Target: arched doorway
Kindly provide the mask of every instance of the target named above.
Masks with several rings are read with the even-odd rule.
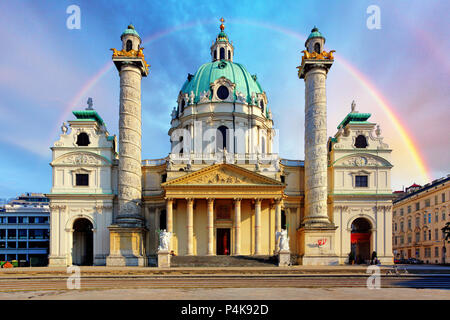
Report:
[[[72,261],[73,265],[93,265],[93,225],[88,219],[80,218],[74,221],[73,228],[73,240]]]
[[[355,263],[360,264],[364,263],[371,259],[371,225],[369,221],[365,218],[358,218],[353,221],[351,228],[351,251],[355,260]]]

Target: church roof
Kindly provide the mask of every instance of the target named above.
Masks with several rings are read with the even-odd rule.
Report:
[[[223,60],[217,60],[219,61],[210,62],[203,64],[198,70],[193,77],[189,77],[181,88],[181,92],[189,94],[193,91],[195,95],[195,101],[197,103],[200,99],[200,94],[204,91],[210,91],[210,84],[219,78],[224,77],[236,85],[234,95],[238,91],[247,96],[247,102],[250,103],[252,94],[263,93],[263,90],[257,80],[255,75],[251,75],[242,64],[232,62]]]
[[[96,122],[100,125],[103,125],[104,123],[103,119],[101,118],[95,110],[83,110],[79,111],[73,111],[72,113],[76,116],[77,120],[90,121],[98,121]]]
[[[350,123],[353,124],[357,124],[368,123],[366,120],[372,115],[369,113],[364,113],[352,112],[348,114],[347,115],[342,122],[338,125],[338,129],[342,127],[342,128],[346,126],[346,125]]]

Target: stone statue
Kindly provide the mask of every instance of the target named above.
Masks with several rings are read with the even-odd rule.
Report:
[[[252,105],[257,105],[256,99],[256,95],[253,91],[251,98],[252,98]]]
[[[279,251],[290,251],[289,244],[289,238],[287,234],[287,230],[283,229],[282,230],[281,232],[276,232],[276,240],[278,241],[279,245]]]
[[[269,107],[268,114],[269,119],[272,119],[272,113],[270,108]]]
[[[208,91],[204,90],[206,91],[201,92],[200,97],[200,102],[208,102],[209,100],[210,93],[209,89]]]
[[[381,132],[381,130],[379,125],[377,125],[376,128],[375,132],[378,138],[379,136],[380,138]]]
[[[171,116],[172,120],[176,118],[177,114],[177,111],[175,106],[172,111]]]
[[[87,101],[88,108],[87,106],[86,110],[93,110],[93,100],[90,96]]]
[[[169,250],[170,240],[172,236],[172,234],[171,232],[167,232],[166,229],[163,229],[159,234],[159,239],[160,243],[158,249],[158,251],[167,251]]]
[[[62,132],[63,134],[67,134],[68,128],[66,122],[63,122],[62,126],[61,127]]]
[[[246,95],[245,95],[241,92],[238,91],[236,94],[238,102],[243,103],[247,102],[246,101]]]
[[[353,99],[351,106],[351,113],[355,113],[356,111],[355,112],[356,104],[354,100]]]
[[[190,105],[194,104],[195,95],[193,91],[191,91],[189,97],[189,104],[192,104]]]

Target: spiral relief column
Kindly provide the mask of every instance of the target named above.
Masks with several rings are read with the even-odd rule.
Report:
[[[129,25],[122,35],[122,50],[110,49],[114,52],[112,59],[119,72],[120,80],[119,134],[119,159],[118,182],[118,214],[113,225],[109,226],[110,234],[110,254],[107,258],[107,265],[118,266],[131,265],[147,266],[147,260],[144,248],[144,242],[146,230],[144,226],[141,202],[142,195],[141,172],[141,79],[148,75],[148,65],[145,60],[142,47],[140,48],[141,41],[140,37],[132,25]]]
[[[328,168],[327,151],[327,127],[326,80],[328,72],[334,62],[333,51],[325,52],[324,47],[325,39],[316,27],[314,28],[305,43],[306,50],[303,51],[302,63],[298,68],[298,77],[305,80],[305,191],[305,213],[304,218],[298,231],[299,246],[299,262],[304,265],[336,264],[338,260],[334,248],[335,231],[336,227],[330,221],[328,214],[328,189],[327,172]],[[317,245],[324,241],[327,245]]]

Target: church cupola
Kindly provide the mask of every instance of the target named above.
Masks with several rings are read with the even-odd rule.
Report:
[[[123,32],[121,36],[122,44],[122,51],[128,51],[132,50],[139,51],[140,46],[141,42],[141,39],[139,35],[132,24],[130,24],[127,29]]]
[[[234,49],[233,45],[229,42],[228,37],[224,31],[225,27],[223,23],[224,23],[225,19],[221,18],[220,32],[217,37],[215,42],[211,45],[211,53],[212,61],[222,60],[233,61]]]
[[[324,51],[325,38],[323,36],[319,31],[317,27],[315,27],[311,30],[311,34],[308,37],[305,43],[305,46],[310,53],[317,52],[315,53],[319,54],[323,51]]]

